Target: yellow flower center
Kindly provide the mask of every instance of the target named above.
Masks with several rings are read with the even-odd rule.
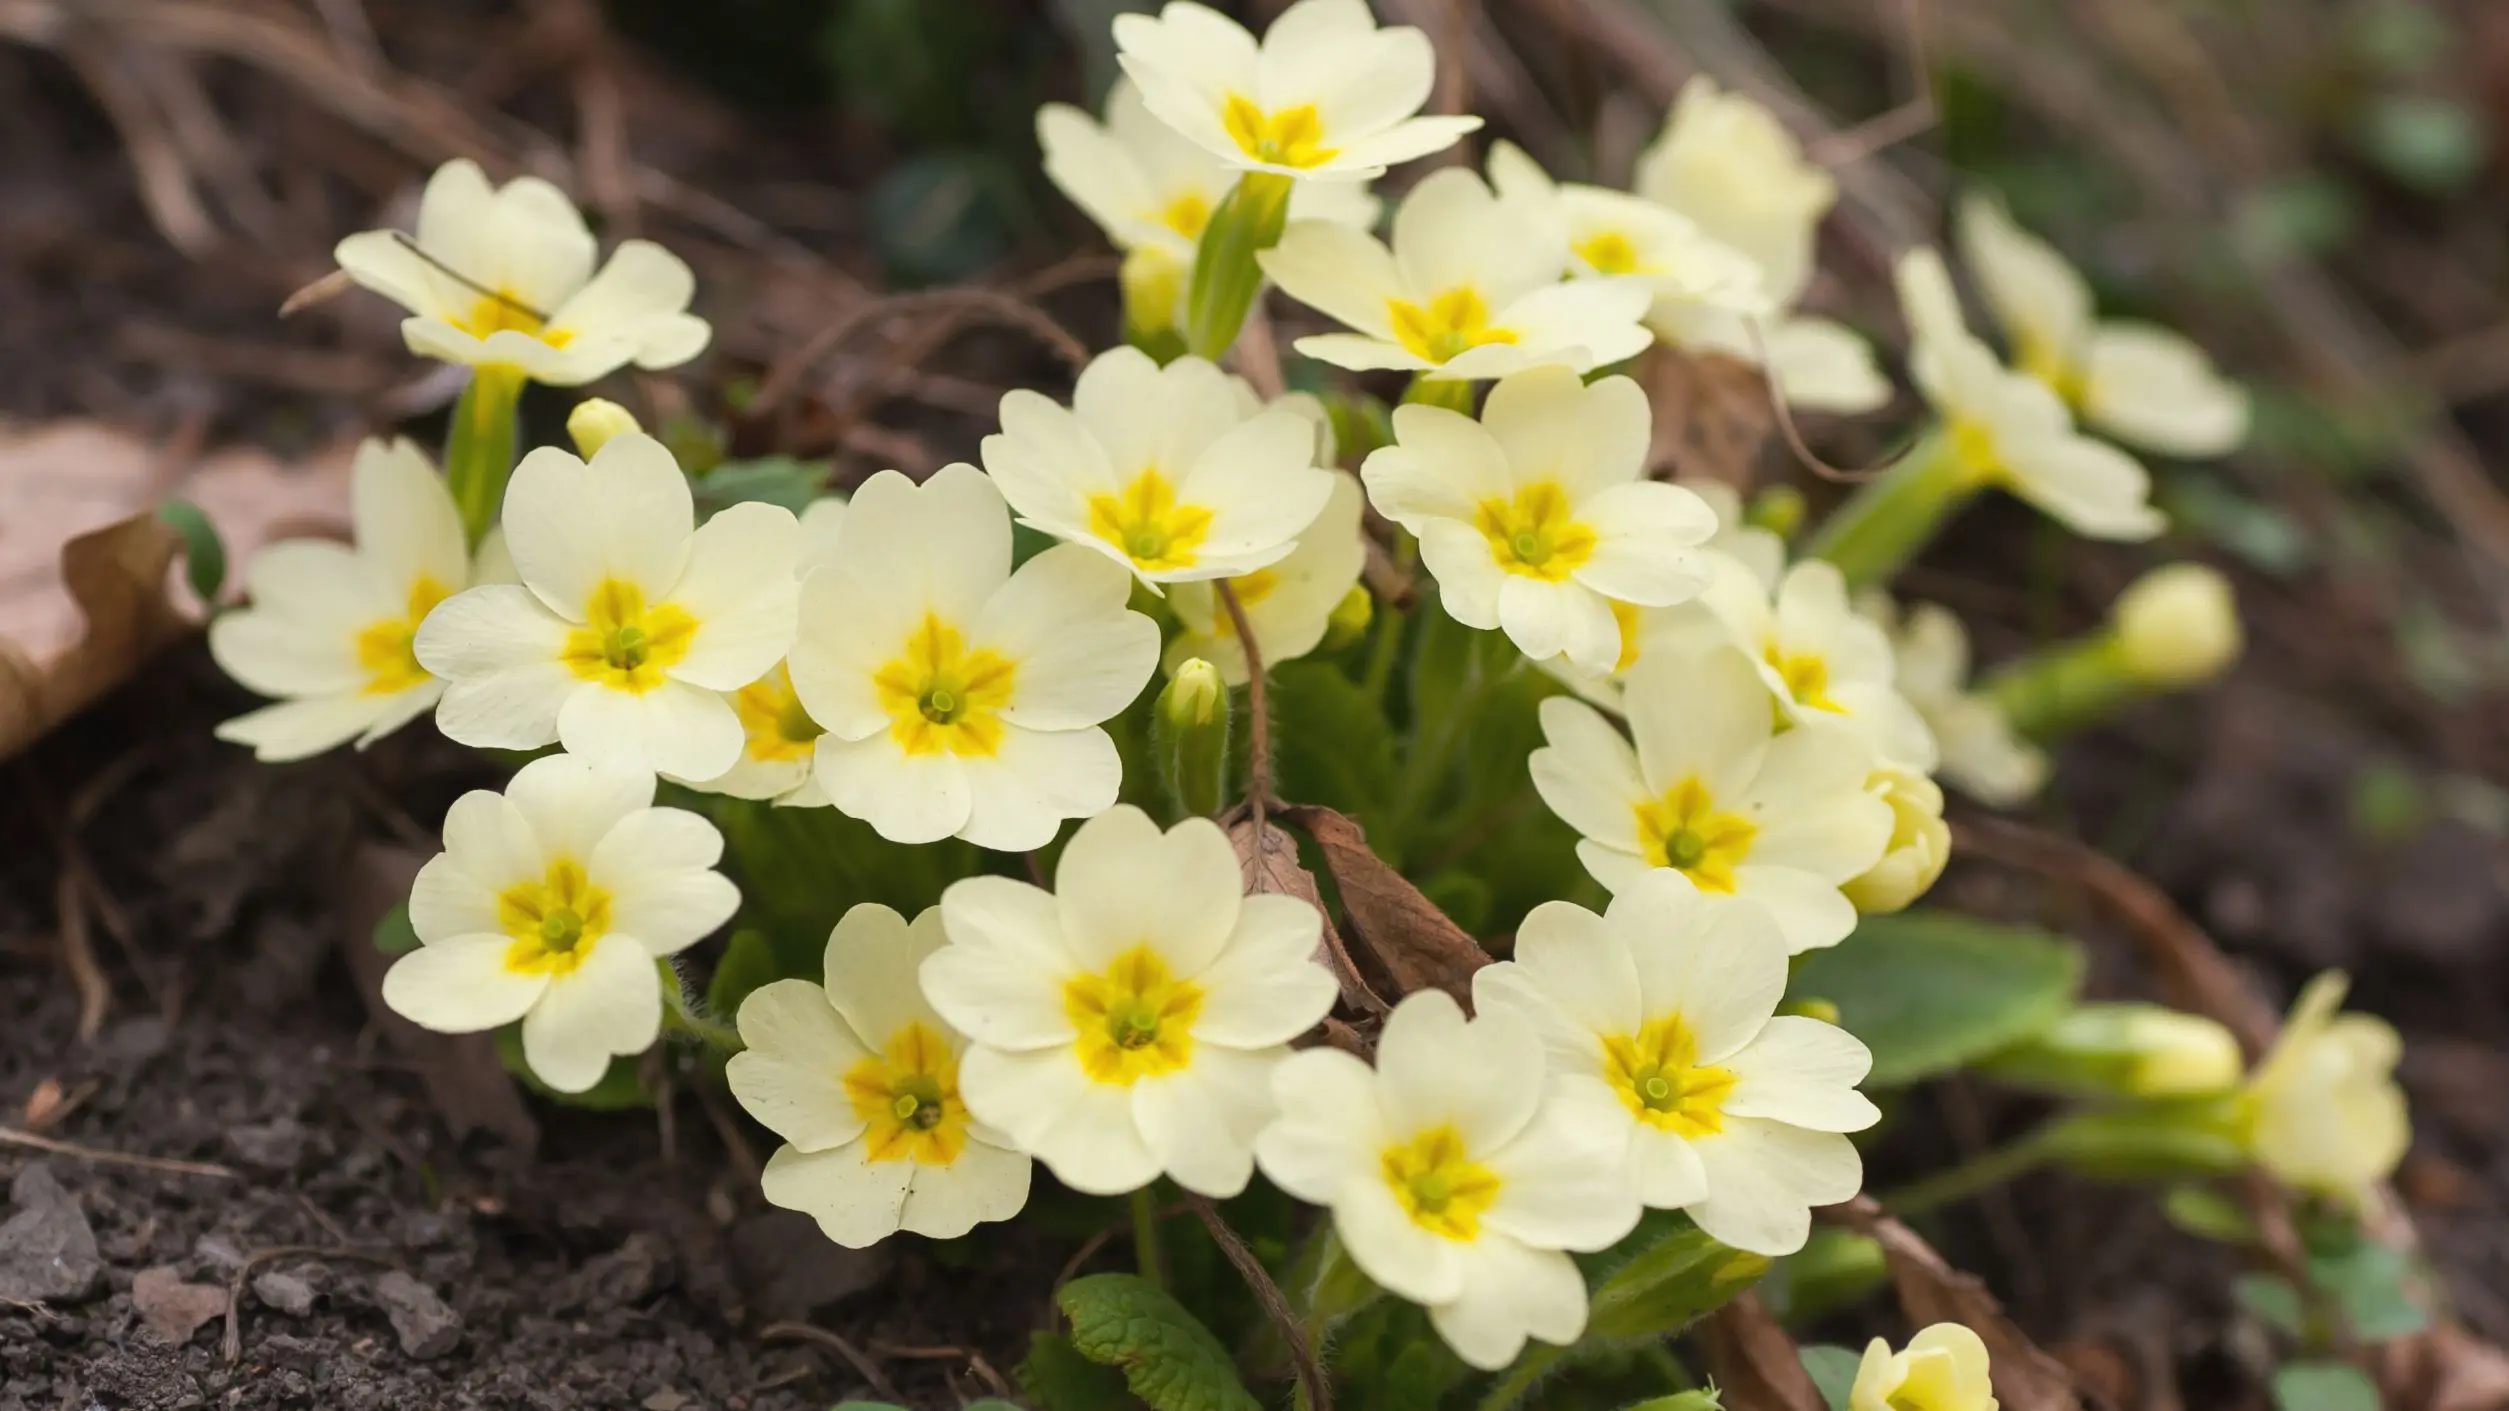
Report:
[[[1677,1014],[1646,1023],[1634,1034],[1602,1039],[1605,1077],[1638,1121],[1686,1138],[1714,1134],[1723,1128],[1722,1104],[1736,1086],[1737,1076],[1727,1069],[1697,1063],[1697,1040]]]
[[[1095,494],[1089,500],[1090,532],[1120,549],[1137,568],[1151,572],[1189,569],[1196,561],[1196,549],[1207,536],[1214,516],[1207,508],[1177,502],[1175,489],[1156,467],[1144,470],[1119,494]]]
[[[1388,299],[1389,316],[1399,342],[1412,353],[1432,363],[1443,364],[1470,349],[1487,344],[1515,344],[1519,337],[1513,330],[1490,325],[1490,312],[1479,292],[1468,286],[1457,286],[1435,296],[1424,306],[1397,299]]]
[[[606,890],[592,884],[583,865],[567,857],[549,860],[542,878],[515,883],[501,892],[497,900],[499,927],[511,940],[505,958],[506,968],[517,973],[556,976],[568,974],[584,962],[611,925],[612,898]]]
[[[1626,275],[1644,272],[1641,258],[1635,244],[1623,232],[1608,230],[1595,233],[1574,245],[1575,253],[1590,267],[1601,275]]]
[[[1175,1072],[1190,1063],[1193,1026],[1204,1000],[1204,992],[1195,984],[1171,977],[1164,961],[1145,944],[1119,957],[1101,974],[1082,974],[1065,982],[1064,1009],[1078,1032],[1074,1051],[1086,1075],[1100,1083],[1127,1087],[1141,1079]]]
[[[1160,223],[1188,240],[1198,240],[1208,223],[1211,213],[1210,203],[1197,192],[1186,192],[1177,196],[1160,211],[1157,218]]]
[[[430,610],[450,594],[448,588],[423,574],[412,585],[407,596],[405,615],[377,620],[356,633],[355,656],[369,677],[362,691],[369,695],[394,695],[433,679],[414,657],[414,636]]]
[[[1452,1125],[1442,1125],[1386,1148],[1381,1155],[1382,1175],[1406,1214],[1422,1228],[1447,1239],[1467,1242],[1477,1238],[1481,1220],[1497,1199],[1503,1184],[1495,1173],[1470,1159],[1462,1136]]]
[[[1479,504],[1475,524],[1485,537],[1498,564],[1508,572],[1549,582],[1561,582],[1591,557],[1599,538],[1593,529],[1573,517],[1566,490],[1556,482],[1546,480],[1519,487],[1512,500],[1486,499]]]
[[[1825,658],[1817,653],[1787,653],[1778,643],[1770,642],[1764,650],[1764,659],[1777,673],[1791,698],[1802,707],[1842,714],[1846,709],[1829,694],[1830,674]]]
[[[967,1144],[970,1116],[958,1092],[957,1055],[939,1033],[921,1021],[913,1021],[892,1034],[879,1055],[859,1061],[843,1075],[842,1085],[856,1116],[866,1124],[866,1159],[871,1162],[910,1161],[920,1165],[945,1167],[954,1163]]]
[[[1638,662],[1642,648],[1641,629],[1641,610],[1637,605],[1614,599],[1608,602],[1620,637],[1620,652],[1613,669],[1615,675],[1625,673]]]
[[[2003,459],[1992,430],[1984,424],[1967,418],[1957,418],[1949,429],[1949,454],[1964,479],[1979,484],[1995,481],[2002,476]]]
[[[1222,116],[1226,131],[1248,157],[1267,164],[1307,169],[1323,165],[1339,154],[1339,149],[1322,145],[1323,129],[1318,111],[1313,104],[1303,104],[1269,113],[1251,100],[1239,95],[1229,96]]]
[[[640,695],[664,684],[668,669],[687,656],[700,625],[691,614],[672,604],[648,605],[639,586],[610,578],[595,589],[586,603],[585,624],[570,631],[561,657],[578,678]]]
[[[816,739],[825,731],[809,716],[792,687],[786,669],[780,665],[767,676],[738,691],[732,700],[746,736],[745,756],[760,763],[780,763],[811,759]]]
[[[1757,825],[1737,814],[1718,811],[1706,785],[1695,777],[1684,780],[1659,799],[1634,806],[1642,853],[1651,866],[1680,869],[1702,891],[1731,894],[1735,889],[1735,867],[1748,856]]]
[[[531,336],[553,348],[564,348],[573,336],[568,330],[547,328],[545,319],[509,289],[500,288],[493,293],[481,293],[465,316],[453,321],[458,328],[481,341],[500,331],[515,331]]]
[[[2087,379],[2083,370],[2059,342],[2035,330],[2024,330],[2016,340],[2017,364],[2021,370],[2046,385],[2070,405],[2079,410],[2087,398]]]
[[[998,750],[1004,726],[999,714],[1013,699],[1016,664],[990,650],[969,650],[962,633],[929,612],[898,656],[874,675],[874,687],[891,721],[891,735],[909,756],[945,752],[962,757],[989,757]]]

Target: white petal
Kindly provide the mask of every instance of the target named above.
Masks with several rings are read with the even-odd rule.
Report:
[[[1132,1085],[1132,1110],[1144,1143],[1169,1176],[1187,1190],[1213,1198],[1230,1198],[1242,1192],[1253,1174],[1252,1140],[1273,1112],[1270,1075],[1283,1050],[1271,1049],[1252,1053],[1226,1047],[1197,1045],[1186,1067],[1169,1074]]]
[[[215,738],[251,747],[261,762],[274,763],[304,759],[374,731],[378,725],[397,716],[396,724],[432,705],[441,693],[441,683],[431,682],[408,691],[384,695],[351,692],[311,696],[271,705],[219,723]]]
[[[1302,355],[1322,363],[1352,371],[1398,370],[1424,371],[1436,366],[1397,342],[1360,334],[1320,334],[1296,338],[1293,347]]]
[[[949,1167],[916,1165],[900,1223],[902,1229],[933,1239],[953,1239],[965,1234],[977,1224],[1010,1219],[1024,1207],[1031,1186],[1032,1162],[1026,1155],[972,1139]]]
[[[1585,515],[1585,501],[1610,487],[1638,482],[1643,474],[1653,424],[1645,393],[1628,377],[1604,378],[1589,386],[1570,369],[1546,366],[1508,377],[1490,389],[1480,421],[1503,450],[1517,484],[1554,481],[1567,490],[1570,502],[1589,523],[1605,517]],[[1704,540],[1713,523],[1692,542]]]
[[[724,874],[710,870],[721,853],[722,839],[712,824],[697,814],[677,809],[652,809],[630,816],[604,838],[591,857],[592,878],[613,890],[613,928],[634,937],[654,956],[670,955],[710,935],[729,920],[739,907],[740,892]]]
[[[1572,903],[1556,901],[1537,905],[1519,926],[1513,960],[1486,967],[1474,976],[1476,1011],[1496,1005],[1516,1011],[1538,1027],[1556,1029],[1566,1044],[1554,1043],[1554,1064],[1562,1071],[1576,1071],[1562,1047],[1574,1047],[1573,1058],[1591,1066],[1601,1037],[1633,1034],[1647,1018],[1641,1007],[1638,971],[1626,944],[1600,916]]]
[[[299,613],[256,607],[227,612],[211,622],[207,636],[212,657],[229,676],[264,696],[346,697],[361,694],[372,677],[358,659],[354,640],[361,624],[315,621]]]
[[[736,1020],[746,1049],[728,1060],[724,1077],[733,1094],[751,1116],[801,1151],[824,1151],[856,1140],[865,1129],[842,1084],[844,1073],[873,1054],[841,1020],[820,987],[805,980],[783,978],[753,991],[741,1004]]]
[[[2166,518],[2149,503],[2149,473],[2131,456],[2103,442],[2072,434],[2053,434],[2028,439],[1999,441],[2012,492],[2084,536],[2133,542],[2154,537],[2166,527]]]
[[[1735,781],[1753,778],[1769,745],[1774,722],[1771,700],[1752,661],[1736,650],[1728,649],[1686,659],[1663,651],[1647,651],[1628,674],[1627,712],[1642,772],[1651,792],[1670,789],[1689,777],[1704,781],[1719,804],[1730,806],[1725,797]]]
[[[939,908],[927,908],[911,923],[887,906],[865,903],[850,907],[834,928],[822,955],[829,1002],[856,1033],[872,1046],[885,1045],[910,1024],[922,1023],[951,1041],[957,1037],[924,996],[919,971],[928,958],[942,949],[947,939]]]
[[[981,847],[1006,852],[1024,852],[1050,843],[1065,819],[1092,817],[1115,804],[1121,783],[1122,759],[1105,730],[1034,731],[1007,725],[993,756],[961,760],[970,811],[959,836]]]
[[[1464,1362],[1486,1371],[1498,1371],[1516,1359],[1530,1336],[1559,1346],[1575,1342],[1584,1329],[1588,1309],[1584,1280],[1573,1261],[1557,1251],[1534,1249],[1505,1236],[1484,1237],[1462,1252],[1463,1289],[1455,1299],[1430,1306],[1431,1322]]]
[[[511,942],[498,935],[463,935],[427,944],[398,958],[382,980],[381,993],[388,1007],[411,1021],[438,1032],[467,1033],[493,1028],[522,1017],[541,997],[549,982],[543,977],[515,972],[504,963]]]
[[[1646,606],[1666,606],[1696,596],[1706,584],[1706,566],[1689,550],[1705,543],[1716,529],[1714,517],[1694,493],[1680,487],[1653,482],[1636,482],[1608,488],[1577,506],[1577,517],[1598,530],[1598,541],[1590,557],[1573,571],[1576,582],[1613,599]]]
[[[502,516],[508,547],[524,583],[554,612],[574,622],[583,622],[591,597],[605,582],[617,581],[637,587],[649,602],[658,602],[684,571],[694,525],[693,496],[672,454],[649,435],[628,432],[605,443],[590,464],[557,447],[540,447],[524,457],[509,480]]]
[[[1598,1079],[1570,1076],[1555,1080],[1539,1114],[1518,1138],[1487,1157],[1484,1163],[1500,1180],[1500,1190],[1484,1219],[1491,1230],[1540,1248],[1598,1251],[1618,1242],[1634,1228],[1641,1211],[1623,1161],[1632,1122],[1622,1101]]]
[[[687,654],[669,668],[670,676],[718,691],[735,691],[757,680],[786,655],[795,638],[798,590],[793,571],[801,547],[798,520],[782,507],[752,502],[728,506],[696,530],[691,540],[686,572],[670,592],[670,602],[690,613],[699,624]]]
[[[2082,277],[2049,244],[2020,228],[1996,199],[1973,194],[1961,201],[1957,222],[1962,251],[1990,307],[2016,344],[2052,350],[2057,357],[2073,357],[2085,341],[2092,324],[2092,293]]]
[[[840,535],[841,555],[850,582],[910,601],[916,613],[930,610],[952,624],[969,622],[1011,573],[1011,515],[995,479],[962,462],[942,467],[920,486],[895,471],[883,471],[867,479],[852,497]]]
[[[1037,392],[1017,388],[1003,397],[998,414],[1003,430],[982,440],[980,450],[984,465],[999,493],[1018,516],[1064,538],[1096,542],[1089,528],[1089,497],[1122,488],[1117,466],[1077,414]]]
[[[1768,917],[1747,904],[1703,898],[1678,872],[1660,868],[1617,893],[1604,919],[1632,954],[1638,974],[1642,1008],[1650,1019],[1677,1015],[1697,1042],[1700,1062],[1715,1064],[1740,1049],[1764,1027],[1783,996],[1788,972],[1786,947]]]
[[[1462,1137],[1468,1153],[1482,1154],[1513,1140],[1532,1119],[1542,1099],[1546,1076],[1541,1039],[1531,1027],[1508,1015],[1494,1014],[1467,1022],[1456,1002],[1442,991],[1423,990],[1406,997],[1388,1019],[1377,1047],[1378,1093],[1391,1129],[1410,1134],[1451,1124]]]
[[[1159,631],[1151,619],[1125,609],[1132,580],[1113,560],[1082,546],[1068,544],[1049,549],[1026,562],[987,602],[970,633],[971,644],[997,652],[1016,665],[1012,701],[1001,711],[1006,722],[1033,730],[1074,730],[1095,725],[1119,713],[1137,696],[1157,666]]]
[[[1862,1186],[1862,1165],[1853,1143],[1842,1135],[1808,1131],[1754,1118],[1728,1117],[1720,1131],[1691,1143],[1707,1173],[1709,1197],[1687,1208],[1695,1223],[1712,1237],[1735,1248],[1775,1257],[1799,1251],[1809,1235],[1809,1209],[1850,1199]]]
[[[1514,580],[1499,566],[1487,539],[1467,522],[1453,519],[1426,520],[1419,534],[1422,561],[1439,584],[1438,603],[1456,621],[1482,631],[1501,627],[1507,586]]]
[[[1164,832],[1141,810],[1123,805],[1092,819],[1075,833],[1058,860],[1054,886],[1066,943],[1081,966],[1095,973],[1138,947],[1147,946],[1179,977],[1200,974],[1218,955],[1238,921],[1244,886],[1235,851],[1222,831],[1207,819],[1191,818]]]
[[[1634,846],[1620,848],[1591,839],[1583,839],[1577,845],[1578,858],[1591,876],[1607,890],[1616,893],[1654,870],[1636,851]]]
[[[1332,1008],[1339,990],[1335,979],[1315,958],[1321,935],[1322,918],[1313,905],[1294,897],[1262,893],[1244,898],[1236,925],[1217,961],[1192,978],[1205,997],[1192,1029],[1196,1042],[1249,1050],[1284,1044],[1316,1026]]]
[[[761,1174],[761,1192],[771,1204],[812,1215],[827,1238],[844,1248],[865,1248],[895,1233],[901,1227],[910,1185],[922,1168],[910,1160],[869,1161],[867,1142],[858,1138],[833,1148],[811,1152],[792,1145],[777,1149]]]
[[[1795,728],[1771,743],[1762,768],[1740,805],[1758,827],[1747,856],[1752,863],[1793,868],[1842,883],[1873,865],[1888,848],[1892,824],[1889,804],[1863,792],[1862,784],[1873,763],[1868,746],[1841,728],[1815,725]]]
[[[978,1046],[967,1051],[961,1067],[961,1093],[976,1119],[1003,1132],[1048,1165],[1058,1179],[1075,1190],[1096,1195],[1121,1195],[1146,1185],[1160,1173],[1160,1163],[1146,1145],[1133,1114],[1130,1088],[1089,1080],[1069,1049],[1015,1054]]]
[[[1372,1281],[1398,1296],[1433,1308],[1458,1298],[1463,1291],[1466,1248],[1417,1224],[1404,1209],[1380,1172],[1369,1171],[1348,1176],[1330,1201],[1337,1233],[1350,1257]]]
[[[527,824],[543,858],[588,862],[605,837],[630,816],[651,809],[656,783],[649,771],[600,764],[577,756],[557,755],[534,760],[521,767],[509,782],[504,797]],[[467,834],[457,847],[448,823],[448,844],[469,866]],[[713,857],[690,865],[711,866]]]
[[[457,872],[487,893],[499,892],[518,881],[539,881],[544,875],[547,859],[531,823],[509,799],[488,790],[473,790],[457,799],[447,814],[443,831],[447,858]],[[459,925],[449,916],[443,929],[420,928],[420,936],[459,934]],[[420,920],[414,911],[414,926]]]
[[[2125,440],[2167,455],[2196,459],[2227,454],[2247,438],[2250,405],[2243,389],[2222,377],[2202,350],[2174,332],[2149,324],[2114,322],[2100,326],[2090,345],[2085,414],[2090,420]]]
[[[708,324],[686,313],[694,292],[695,278],[686,263],[663,247],[642,239],[624,241],[592,280],[551,314],[549,331],[571,333],[580,337],[613,339],[630,346],[635,363],[646,370],[661,370],[682,364],[701,352],[711,336]]]
[[[471,562],[460,518],[445,482],[422,452],[408,440],[371,438],[359,446],[352,474],[352,518],[357,528],[358,553],[371,562],[382,584],[404,591],[424,578],[449,591],[467,586]]]
[[[601,1080],[614,1056],[639,1054],[652,1045],[659,1033],[662,1003],[659,977],[652,956],[627,936],[612,935],[594,942],[574,971],[551,979],[544,993],[523,1020],[522,1040],[525,1057],[534,1075],[556,1091],[585,1092]]]
[[[1371,502],[1380,513],[1418,534],[1434,519],[1458,520],[1470,525],[1485,500],[1511,498],[1518,483],[1516,470],[1499,440],[1476,420],[1445,408],[1411,404],[1396,407],[1391,418],[1398,444],[1371,452],[1360,472]]]
[[[412,646],[419,661],[431,673],[457,683],[474,681],[517,669],[557,668],[568,638],[568,626],[527,589],[517,585],[489,584],[459,592],[436,606],[420,626]]]
[[[893,842],[928,843],[954,835],[967,825],[971,809],[971,792],[966,772],[957,758],[945,752],[909,755],[884,731],[864,740],[848,742],[831,733],[820,737],[816,745],[815,777],[838,810],[868,823],[883,837]]]
[[[952,1026],[980,1043],[1005,1050],[1031,1051],[1063,1049],[1072,1043],[1076,1030],[1064,1002],[1064,984],[1079,971],[1060,949],[1056,927],[1049,894],[1010,879],[978,877],[952,884],[942,906],[954,942],[925,960],[918,971],[923,993]]]
[[[1791,318],[1766,330],[1764,341],[1768,369],[1787,405],[1803,410],[1856,416],[1878,410],[1890,402],[1896,390],[1877,364],[1871,345],[1860,335],[1827,319]]]
[[[558,712],[557,733],[567,750],[598,762],[686,778],[708,778],[722,773],[739,759],[746,737],[735,710],[721,693],[675,680],[666,680],[654,688],[639,692],[588,683],[567,696]]]
[[[1326,221],[1296,221],[1287,226],[1277,244],[1256,256],[1263,272],[1289,296],[1370,337],[1391,342],[1396,339],[1388,301],[1413,297],[1389,250],[1366,232]]]
[[[437,706],[437,728],[450,740],[480,748],[536,749],[558,741],[558,717],[567,699],[584,684],[564,666],[553,661],[541,666],[514,669],[449,684]]]
[[[1635,357],[1654,340],[1642,320],[1652,300],[1650,289],[1641,281],[1607,279],[1548,285],[1535,289],[1493,313],[1493,323],[1519,335],[1512,350],[1581,371]]]
[[[1641,776],[1636,751],[1598,711],[1584,703],[1556,696],[1543,700],[1538,711],[1547,746],[1530,755],[1529,772],[1538,794],[1552,811],[1583,835],[1625,848],[1636,847],[1637,808],[1653,799]]]
[[[1834,881],[1794,868],[1745,862],[1736,868],[1736,892],[1740,898],[1765,908],[1774,919],[1791,954],[1833,945],[1846,938],[1854,929],[1858,914]]]
[[[1764,1118],[1814,1130],[1840,1132],[1861,1131],[1879,1121],[1879,1110],[1855,1088],[1871,1069],[1871,1055],[1861,1042],[1834,1025],[1798,1016],[1776,1016],[1748,1046],[1726,1061],[1739,1080],[1723,1104],[1723,1111],[1736,1116]]]
[[[1567,273],[1569,258],[1563,231],[1546,227],[1516,204],[1499,201],[1478,173],[1465,166],[1449,166],[1423,177],[1406,196],[1394,215],[1391,245],[1401,278],[1415,299],[1423,302],[1455,288],[1471,289],[1491,307],[1494,323],[1516,327],[1500,314],[1525,291],[1554,285]]]
[[[1375,1177],[1381,1150],[1389,1141],[1377,1102],[1374,1073],[1363,1060],[1337,1049],[1318,1047],[1289,1054],[1272,1068],[1272,1088],[1279,1115],[1256,1136],[1255,1155],[1268,1179],[1303,1200],[1318,1204],[1332,1204],[1346,1179]]]
[[[1632,1122],[1630,1137],[1629,1160],[1635,1189],[1644,1206],[1651,1209],[1683,1209],[1705,1198],[1708,1193],[1707,1175],[1699,1157],[1686,1140],[1671,1132]]]

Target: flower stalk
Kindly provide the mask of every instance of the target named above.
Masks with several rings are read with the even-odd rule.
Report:
[[[1234,343],[1264,279],[1254,256],[1277,243],[1285,226],[1293,179],[1277,173],[1246,171],[1212,216],[1199,241],[1187,292],[1186,351],[1216,361]]]
[[[525,378],[519,369],[497,365],[479,366],[457,401],[451,419],[446,458],[445,473],[469,542],[475,547],[496,522],[515,459],[518,405]]]

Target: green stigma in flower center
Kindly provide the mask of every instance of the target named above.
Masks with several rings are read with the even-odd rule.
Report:
[[[1415,1176],[1410,1184],[1411,1194],[1419,1210],[1432,1215],[1444,1213],[1455,1197],[1454,1183],[1446,1172],[1437,1168]]]
[[[1523,530],[1514,535],[1509,544],[1517,560],[1525,565],[1537,567],[1547,562],[1553,551],[1546,537],[1531,530]]]
[[[1643,1099],[1651,1106],[1659,1108],[1667,1104],[1674,1094],[1674,1085],[1659,1073],[1646,1079],[1638,1085]]]
[[[615,629],[608,634],[603,649],[603,658],[607,665],[616,670],[631,671],[644,665],[648,658],[650,646],[647,631],[640,626],[626,625]]]
[[[1158,1015],[1146,1005],[1136,1004],[1112,1010],[1107,1019],[1108,1035],[1120,1049],[1134,1050],[1145,1048],[1157,1040],[1160,1026]]]
[[[1668,863],[1675,868],[1686,869],[1696,867],[1706,855],[1708,845],[1696,830],[1683,828],[1670,835],[1665,841],[1664,847]]]
[[[539,935],[545,949],[562,953],[571,951],[580,941],[584,930],[583,920],[574,910],[562,907],[547,911],[539,924]]]
[[[955,693],[944,687],[934,687],[926,692],[918,703],[920,712],[925,719],[935,724],[948,724],[954,721],[963,704]]]

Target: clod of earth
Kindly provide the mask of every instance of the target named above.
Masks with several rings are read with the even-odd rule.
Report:
[[[92,1293],[103,1270],[94,1234],[75,1196],[59,1184],[47,1163],[37,1162],[19,1172],[10,1189],[15,1212],[0,1228],[0,1303],[78,1302]]]
[[[461,1316],[426,1285],[396,1269],[381,1276],[373,1284],[373,1296],[390,1321],[404,1353],[415,1360],[426,1360],[444,1355],[458,1345],[462,1332]]]

